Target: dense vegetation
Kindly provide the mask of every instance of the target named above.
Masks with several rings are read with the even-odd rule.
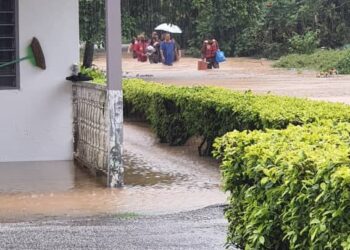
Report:
[[[292,54],[285,56],[281,57],[274,65],[275,67],[279,67],[291,69],[311,69],[321,71],[327,71],[331,69],[337,69],[338,73],[343,74],[350,74],[350,48],[345,50],[319,50],[314,53],[310,54]]]
[[[230,204],[226,214],[229,221],[229,235],[228,239],[230,244],[237,244],[245,249],[350,249],[350,208],[349,204],[350,194],[350,123],[335,124],[334,122],[325,121],[319,124],[301,126],[291,126],[285,130],[274,130],[246,132],[232,132],[217,140],[215,145],[217,157],[221,159],[225,190],[230,192]]]
[[[179,25],[184,29],[184,33],[178,39],[184,47],[190,48],[194,52],[198,50],[203,39],[210,37],[216,37],[220,42],[223,49],[230,55],[236,54],[249,56],[257,55],[275,58],[290,52],[299,53],[312,53],[316,47],[338,48],[350,43],[350,2],[346,0],[256,0],[249,1],[225,0],[122,0],[123,24],[123,35],[129,39],[133,36],[143,31],[149,35],[157,24],[164,22],[171,22]]]
[[[203,39],[214,37],[219,40],[222,48],[228,55],[261,56],[275,58],[288,53],[312,53],[314,49],[319,47],[334,48],[340,48],[350,43],[350,2],[346,0],[254,0],[248,1],[228,0],[122,0],[122,20],[124,41],[129,42],[133,36],[143,32],[149,35],[157,25],[163,22],[174,23],[180,26],[184,31],[182,35],[176,37],[182,47],[187,48],[193,53],[198,53]],[[105,38],[104,25],[104,0],[80,0],[80,10],[81,40],[87,43],[86,63],[89,64],[92,52],[93,44],[103,44]]]
[[[350,121],[350,108],[345,105],[319,102],[287,97],[279,97],[271,95],[255,95],[249,92],[243,93],[212,87],[183,87],[169,86],[132,79],[123,81],[124,89],[125,112],[126,116],[135,113],[146,117],[161,141],[173,145],[182,145],[190,136],[201,136],[204,140],[199,149],[201,154],[211,154],[212,144],[217,137],[234,130],[255,130],[271,128],[284,129],[290,124],[301,125],[315,122],[322,119],[332,119],[338,121]]]
[[[85,43],[84,55],[83,60],[83,65],[86,69],[92,67],[93,58],[94,54],[94,49],[96,45],[103,47],[105,43],[105,0],[79,0],[79,8],[80,36],[80,40]]]

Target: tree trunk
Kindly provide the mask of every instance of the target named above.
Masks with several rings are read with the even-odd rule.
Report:
[[[92,67],[94,52],[94,43],[88,42],[86,42],[84,54],[83,63],[83,67],[87,68],[91,68]]]

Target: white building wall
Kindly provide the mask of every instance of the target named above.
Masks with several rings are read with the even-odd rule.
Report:
[[[33,67],[27,60],[20,63],[20,90],[0,90],[0,162],[23,161],[39,161],[72,160],[72,101],[71,84],[64,79],[70,74],[70,66],[79,61],[79,35],[78,0],[19,0],[19,32],[20,56],[26,56],[26,49],[34,36],[39,39],[45,55],[47,67],[46,71]]]

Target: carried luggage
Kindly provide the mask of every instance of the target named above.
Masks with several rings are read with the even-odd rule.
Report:
[[[216,53],[215,59],[217,63],[221,63],[226,61],[226,59],[223,51],[218,50]]]
[[[208,68],[208,63],[204,61],[200,60],[199,62],[198,60],[198,70],[207,70]]]

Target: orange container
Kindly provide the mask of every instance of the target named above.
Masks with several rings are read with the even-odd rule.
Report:
[[[205,62],[201,60],[199,61],[198,62],[198,70],[207,70],[208,69],[208,65],[207,62]]]

